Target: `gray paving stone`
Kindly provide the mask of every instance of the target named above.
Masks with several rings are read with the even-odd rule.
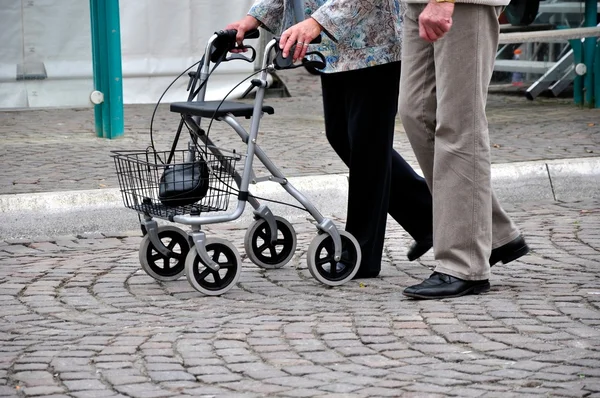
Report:
[[[312,397],[319,395],[320,393],[312,389],[296,389],[288,391],[280,392],[279,395],[285,397],[295,397],[299,398]]]
[[[20,391],[27,396],[46,396],[56,394],[60,394],[64,392],[64,388],[57,386],[37,386],[35,387],[26,387],[19,390]]]
[[[353,384],[343,383],[331,383],[324,386],[321,386],[320,389],[329,392],[343,394],[349,394],[360,389],[361,387]]]
[[[256,356],[252,355],[248,355],[244,356],[233,355],[233,356],[222,357],[223,361],[229,364],[250,363],[251,364],[256,362],[257,360]]]
[[[369,368],[369,367],[357,364],[336,364],[333,368],[337,371],[352,373],[357,375],[366,376],[378,377],[379,376],[386,376],[390,373],[384,369],[376,368]]]
[[[248,380],[244,380],[235,382],[225,383],[222,385],[227,388],[236,392],[233,396],[237,395],[239,393],[256,393],[260,394],[264,396],[277,394],[281,392],[288,391],[292,388],[289,386],[284,386],[273,384],[267,384],[263,382],[259,382]]]
[[[182,371],[149,371],[148,374],[152,381],[157,382],[175,381],[186,380],[195,380],[195,377],[189,373]]]
[[[101,362],[96,364],[96,368],[99,369],[104,370],[125,369],[129,368],[133,365],[132,364],[131,362]]]
[[[292,376],[288,376],[286,377],[278,377],[264,380],[265,383],[287,387],[302,388],[312,388],[322,386],[326,383],[312,379],[300,377]]]
[[[28,363],[24,364],[15,364],[13,367],[13,371],[18,371],[37,370],[45,370],[48,368],[48,364],[44,363]]]
[[[46,371],[21,371],[13,374],[12,377],[15,380],[19,381],[19,383],[25,386],[29,387],[50,386],[54,384],[54,380],[52,374]]]
[[[108,388],[100,381],[96,379],[80,379],[78,380],[64,380],[63,382],[66,387],[71,391],[92,390],[104,390]]]
[[[255,380],[269,379],[274,378],[283,377],[287,377],[288,374],[280,370],[276,369],[272,369],[268,370],[250,370],[244,373],[245,375]]]
[[[156,371],[160,372],[173,371],[178,371],[183,370],[183,366],[181,364],[177,363],[147,363],[145,367],[149,371]]]
[[[327,351],[313,351],[307,352],[302,353],[302,357],[313,363],[318,364],[328,364],[341,363],[346,362],[345,358],[341,355],[335,352]]]
[[[106,397],[115,397],[119,396],[119,395],[112,391],[108,390],[92,390],[88,391],[76,391],[72,393],[73,396],[79,398],[94,398],[99,397],[97,398]]]
[[[118,391],[119,391],[128,396],[139,398],[147,397],[152,398],[167,397],[172,395],[172,391],[164,390],[157,386],[153,384],[149,383],[144,383],[140,384],[118,386]]]
[[[364,395],[370,397],[396,397],[400,394],[404,396],[408,396],[404,392],[400,392],[395,388],[371,387],[360,389],[355,391],[356,393]]]
[[[207,384],[219,384],[236,381],[242,380],[244,377],[238,374],[224,373],[226,374],[216,374],[198,375],[197,378],[200,381]]]
[[[168,364],[177,363],[181,362],[176,358],[171,356],[145,356],[145,360],[149,363],[156,364]],[[169,355],[172,355],[172,351],[171,354]]]
[[[138,383],[144,383],[149,381],[147,377],[139,373],[133,372],[129,372],[120,370],[118,371],[103,371],[102,374],[103,376],[109,384],[114,386],[125,385],[132,385]]]

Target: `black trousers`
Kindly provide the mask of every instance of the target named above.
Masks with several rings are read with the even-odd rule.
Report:
[[[426,183],[393,148],[394,127],[398,106],[400,71],[400,61],[388,64],[351,71],[321,75],[326,133],[329,142],[337,154],[349,168],[348,210],[346,228],[359,242],[362,252],[362,260],[357,277],[371,277],[379,275],[388,213],[416,240],[421,240],[432,233],[432,198]]]

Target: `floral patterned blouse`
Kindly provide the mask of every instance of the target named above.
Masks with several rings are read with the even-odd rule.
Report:
[[[325,29],[321,44],[314,44],[309,47],[309,51],[319,51],[325,56],[328,66],[321,72],[328,73],[339,72],[358,69],[401,60],[402,16],[400,0],[304,0],[304,15],[313,17]],[[295,23],[293,4],[294,0],[256,0],[247,14],[256,18],[271,32],[278,35]]]

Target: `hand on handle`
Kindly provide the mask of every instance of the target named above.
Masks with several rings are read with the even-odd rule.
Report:
[[[225,30],[237,30],[236,41],[237,47],[243,47],[243,41],[247,32],[257,29],[260,25],[260,21],[253,17],[249,15],[238,21],[230,24],[225,27]],[[244,48],[235,48],[229,51],[233,53],[238,53],[248,51]]]
[[[281,36],[279,45],[283,52],[283,57],[287,58],[292,46],[296,44],[295,51],[293,54],[293,62],[303,58],[306,54],[309,44],[320,35],[323,29],[321,25],[314,18],[309,18],[285,30]]]

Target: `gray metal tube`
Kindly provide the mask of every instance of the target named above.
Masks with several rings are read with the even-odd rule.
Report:
[[[242,200],[238,200],[238,205],[235,211],[231,214],[219,215],[194,216],[188,215],[177,215],[172,218],[174,222],[186,225],[199,225],[212,224],[232,221],[238,218],[242,215],[245,208],[246,202]]]

